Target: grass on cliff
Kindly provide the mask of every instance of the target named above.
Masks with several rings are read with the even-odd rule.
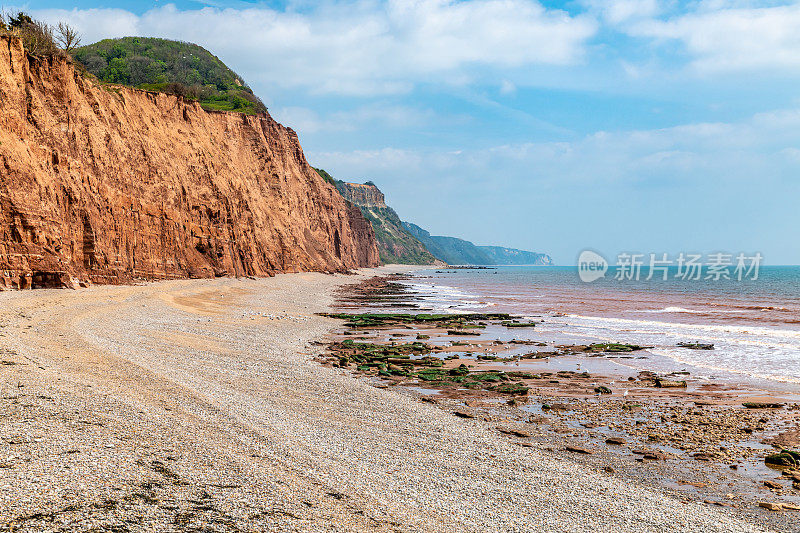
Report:
[[[266,111],[266,107],[237,74],[229,68],[218,58],[197,44],[154,38],[125,37],[118,39],[106,39],[90,45],[77,48],[73,53],[73,58],[101,81],[136,87],[146,90],[176,94],[188,99],[198,101],[207,111],[232,111],[251,115]]]
[[[323,179],[323,180],[332,185],[336,186],[337,180],[334,179],[328,172],[323,169],[319,168],[314,168],[314,169]]]

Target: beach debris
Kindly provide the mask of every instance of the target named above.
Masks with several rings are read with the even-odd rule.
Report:
[[[684,342],[680,342],[676,344],[679,347],[696,350],[714,350],[714,343],[696,343]]]

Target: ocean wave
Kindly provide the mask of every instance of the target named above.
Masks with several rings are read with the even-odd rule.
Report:
[[[685,356],[686,351],[681,352],[676,350],[662,349],[650,349],[651,353],[672,359],[674,361],[685,364],[708,371],[719,372],[726,372],[755,378],[795,384],[800,383],[800,376],[787,374],[778,372],[774,373],[770,373],[759,370],[748,368],[743,368],[732,364],[730,360],[722,361],[704,361]]]
[[[635,312],[646,313],[681,313],[704,314],[710,311],[704,311],[689,309],[678,307],[671,306],[660,309],[653,309],[635,310]]]
[[[701,324],[689,324],[670,322],[603,317],[589,316],[574,314],[567,314],[566,317],[597,323],[597,325],[603,324],[606,329],[617,324],[617,327],[624,325],[629,328],[646,326],[660,330],[667,328],[671,330],[678,329],[690,331],[726,334],[732,333],[758,336],[775,337],[800,340],[800,331],[759,326],[729,325]]]
[[[496,304],[481,299],[478,295],[447,285],[421,283],[417,282],[401,282],[415,293],[432,308],[433,311],[444,313],[454,313],[472,309],[480,309],[496,305]]]

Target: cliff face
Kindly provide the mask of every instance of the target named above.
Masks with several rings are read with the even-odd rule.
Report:
[[[410,222],[403,222],[404,227],[425,245],[428,250],[437,258],[451,265],[525,265],[548,266],[553,264],[551,258],[546,254],[496,246],[477,246],[471,242],[458,238],[443,236],[433,236],[429,232]]]
[[[97,86],[77,73],[69,61],[63,58],[33,59],[24,52],[18,40],[0,36],[0,287],[62,286],[84,281],[115,283],[137,278],[153,279],[231,275],[265,276],[278,272],[309,270],[336,271],[378,264],[378,253],[371,225],[307,164],[295,133],[269,117],[205,112],[196,104],[172,96],[116,87]]]
[[[338,187],[344,198],[360,207],[368,207],[387,208],[384,195],[374,184],[368,183],[363,184],[340,182]]]
[[[478,246],[479,249],[489,257],[493,264],[504,265],[523,265],[546,266],[552,266],[552,258],[547,254],[496,246]]]
[[[428,251],[422,243],[405,229],[397,213],[385,203],[384,195],[373,183],[362,184],[337,181],[337,186],[343,197],[360,208],[361,213],[370,222],[376,237],[381,262],[385,264],[432,264],[436,262],[436,258]]]

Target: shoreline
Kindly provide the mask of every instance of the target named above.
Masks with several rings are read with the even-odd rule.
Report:
[[[645,349],[624,353],[580,353],[587,347],[565,344],[570,337],[540,333],[538,328],[504,328],[479,312],[477,318],[464,324],[391,323],[341,329],[331,340],[360,343],[365,347],[399,346],[417,339],[431,349],[411,352],[411,359],[421,359],[412,367],[397,368],[403,359],[390,359],[389,372],[377,376],[369,361],[341,344],[332,345],[333,353],[353,353],[360,365],[355,373],[416,396],[452,412],[468,414],[489,424],[505,423],[495,430],[521,439],[520,445],[540,444],[562,452],[567,446],[584,461],[598,468],[610,468],[642,483],[670,490],[685,500],[738,509],[737,513],[758,522],[786,525],[759,507],[759,503],[785,502],[787,511],[800,505],[799,484],[762,464],[772,445],[796,449],[799,442],[797,394],[778,396],[772,391],[719,380],[697,380],[684,368],[661,372],[662,377],[684,386],[659,388],[656,374],[634,368],[629,360],[650,359],[654,355]],[[496,386],[475,386],[480,376],[507,375],[504,381],[529,392],[512,394],[495,392]],[[782,410],[743,408],[745,402],[780,403],[789,407]],[[380,297],[369,306],[372,313],[391,313],[393,302],[382,302]],[[355,313],[344,294],[340,305]],[[452,376],[467,375],[467,388]],[[334,359],[322,357],[323,363],[343,366]],[[396,312],[414,313],[422,309],[401,309]],[[536,340],[516,344],[515,338]],[[430,357],[433,368],[421,364]],[[407,301],[417,301],[412,291]],[[403,301],[396,292],[392,301]],[[444,316],[470,316],[462,313]]]
[[[314,315],[329,308],[336,288],[398,267],[359,272],[358,276],[294,274],[256,280],[189,280],[66,291],[0,294],[0,345],[2,352],[0,439],[0,531],[108,528],[171,531],[200,527],[210,530],[377,531],[593,530],[612,527],[622,531],[681,529],[685,531],[756,531],[760,528],[696,503],[685,504],[661,491],[629,483],[539,447],[523,448],[476,420],[463,420],[434,406],[317,364],[312,358],[321,351],[316,343],[341,323]]]

